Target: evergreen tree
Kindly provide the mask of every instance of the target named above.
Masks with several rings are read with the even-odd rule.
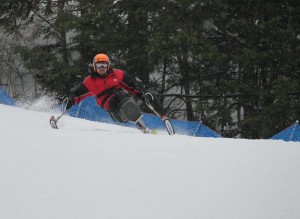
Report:
[[[275,121],[270,118],[279,117],[273,109],[275,100],[284,94],[278,91],[275,85],[282,75],[292,84],[299,83],[297,62],[299,40],[297,38],[297,33],[299,33],[299,20],[295,19],[296,12],[294,7],[286,1],[243,1],[243,5],[236,1],[225,1],[227,4],[227,9],[225,15],[217,20],[220,27],[233,35],[232,40],[225,40],[224,44],[228,54],[231,54],[231,64],[234,68],[228,72],[233,78],[230,83],[235,89],[236,93],[242,94],[236,106],[243,110],[244,121],[239,121],[239,127],[243,137],[252,138],[262,138],[269,137],[274,134],[275,129],[272,127],[280,127],[282,130],[285,118],[282,114],[281,119]],[[229,80],[224,80],[227,84]],[[278,107],[279,101],[275,106]]]
[[[24,62],[24,66],[31,70],[36,72],[37,82],[48,92],[55,92],[59,95],[63,96],[70,88],[76,79],[76,69],[70,57],[70,48],[67,41],[67,34],[72,33],[72,28],[74,5],[65,0],[54,1],[13,1],[1,3],[1,12],[2,16],[0,20],[2,25],[10,32],[19,33],[21,38],[27,31],[34,38],[40,39],[39,44],[33,46],[21,45],[15,45],[16,52],[20,53]]]

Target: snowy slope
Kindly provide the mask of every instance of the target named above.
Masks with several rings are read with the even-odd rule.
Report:
[[[60,130],[51,129],[48,122],[50,113],[32,111],[0,105],[0,219],[153,219],[198,219],[202,218],[219,219],[268,219],[283,218],[296,219],[300,218],[300,143],[266,140],[218,139],[183,136],[155,135],[145,135],[134,129],[76,119],[67,116],[62,118],[59,124]]]

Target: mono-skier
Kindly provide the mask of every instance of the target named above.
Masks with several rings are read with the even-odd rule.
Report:
[[[67,110],[84,99],[89,96],[94,96],[96,99],[97,105],[105,110],[109,113],[113,120],[121,123],[132,122],[135,124],[138,129],[145,133],[150,133],[149,129],[144,124],[142,117],[142,113],[133,95],[144,101],[145,94],[127,74],[122,70],[112,68],[109,57],[105,53],[100,53],[95,56],[93,60],[93,68],[90,75],[86,77],[72,93],[70,98],[68,100],[66,107]]]

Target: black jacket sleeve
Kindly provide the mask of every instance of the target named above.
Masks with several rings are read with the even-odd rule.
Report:
[[[124,83],[130,88],[130,92],[131,92],[136,96],[142,100],[144,101],[144,92],[136,83],[131,77],[124,73],[123,83]]]
[[[135,82],[130,76],[125,73],[124,72],[124,76],[123,81],[126,85],[130,87],[134,90],[140,90],[140,89]]]
[[[82,96],[83,95],[89,92],[89,91],[83,83],[80,83],[82,84],[78,84],[80,85],[76,87],[72,92],[72,96],[73,98]]]
[[[89,91],[83,83],[79,84],[71,93],[71,97],[70,97],[66,107],[67,110],[72,106],[77,103],[81,101],[84,98],[80,97],[86,94],[90,92]]]
[[[123,81],[127,86],[131,88],[131,90],[130,91],[136,96],[140,98],[142,98],[142,95],[143,97],[145,91],[137,84],[135,80],[131,78],[128,74],[124,73],[124,76]]]

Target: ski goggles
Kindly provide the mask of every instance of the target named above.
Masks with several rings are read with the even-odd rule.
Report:
[[[97,62],[96,64],[95,62],[95,67],[98,68],[107,68],[109,64],[108,62]]]

